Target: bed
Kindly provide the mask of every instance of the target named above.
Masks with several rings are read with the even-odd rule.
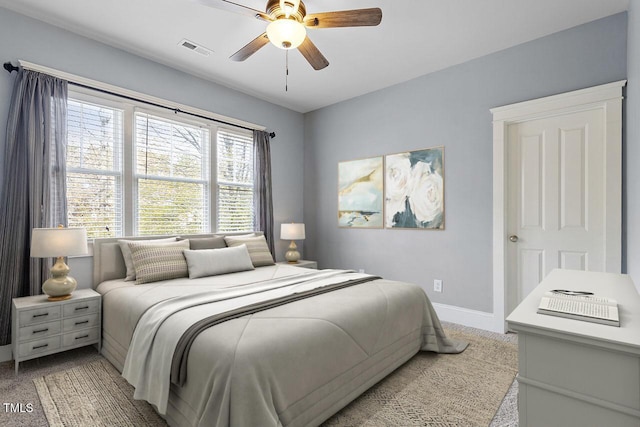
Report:
[[[124,280],[127,270],[117,238],[94,240],[94,288],[102,295],[103,309],[102,353],[136,388],[136,397],[149,401],[171,426],[308,426],[319,425],[421,350],[455,354],[465,349],[466,343],[447,338],[427,297],[419,286],[341,270],[311,270],[284,264],[263,266],[250,270],[191,279],[187,277],[141,284]],[[184,239],[202,238],[192,234]]]

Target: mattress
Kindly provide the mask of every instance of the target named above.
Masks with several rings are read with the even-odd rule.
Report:
[[[418,285],[377,279],[226,321],[203,331],[194,339],[186,364],[186,382],[181,386],[171,384],[166,408],[161,411],[171,426],[304,426],[320,424],[421,350],[453,353],[462,351],[467,344],[447,339],[425,292]],[[140,285],[120,280],[105,281],[96,288],[103,297],[103,355],[122,371],[136,326],[143,315],[161,302],[194,294],[239,289],[269,280],[310,275],[315,271],[287,265],[274,265],[249,271],[190,280],[186,278]],[[128,357],[141,357],[134,353]]]

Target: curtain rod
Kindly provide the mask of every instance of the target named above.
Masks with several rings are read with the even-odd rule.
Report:
[[[104,89],[94,87],[76,82],[68,81],[69,84],[106,94],[115,96],[133,101],[142,103],[169,110],[175,113],[180,113],[224,124],[251,131],[256,129],[232,123],[198,114],[182,110],[153,102],[114,92]],[[2,67],[8,72],[18,71],[19,67],[14,65],[10,62],[5,62]],[[272,139],[276,137],[276,132],[270,132],[269,135]]]

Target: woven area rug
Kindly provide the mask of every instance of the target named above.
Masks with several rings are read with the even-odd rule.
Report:
[[[471,343],[463,353],[455,355],[445,355],[422,352],[366,392],[325,423],[322,427],[353,426],[371,427],[452,426],[488,426],[512,383],[517,372],[517,347],[515,343],[483,337],[457,330],[446,329],[447,336],[463,339]]]
[[[517,349],[515,344],[454,330],[446,330],[450,336],[470,341],[470,345],[463,353],[456,355],[440,355],[421,352],[322,425],[327,427],[364,426],[404,426],[488,426],[514,378],[517,368]],[[50,426],[162,426],[166,424],[146,402],[133,400],[133,389],[107,360],[101,360],[35,379],[36,388]]]
[[[44,411],[50,427],[125,426],[161,426],[166,425],[165,421],[159,416],[149,404],[132,398],[134,389],[109,362],[103,359],[61,372],[34,379],[34,383]]]

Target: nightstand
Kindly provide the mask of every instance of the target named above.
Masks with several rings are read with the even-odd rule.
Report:
[[[101,295],[91,289],[81,289],[73,292],[71,298],[66,300],[53,302],[47,300],[47,295],[41,295],[18,298],[13,299],[12,310],[12,350],[15,363],[15,371],[17,375],[20,362],[92,344],[98,344],[98,352],[101,345]]]
[[[317,263],[316,261],[304,260],[300,260],[296,263],[282,262],[277,262],[277,264],[286,265],[290,265],[292,266],[305,268],[316,269],[318,268]]]

